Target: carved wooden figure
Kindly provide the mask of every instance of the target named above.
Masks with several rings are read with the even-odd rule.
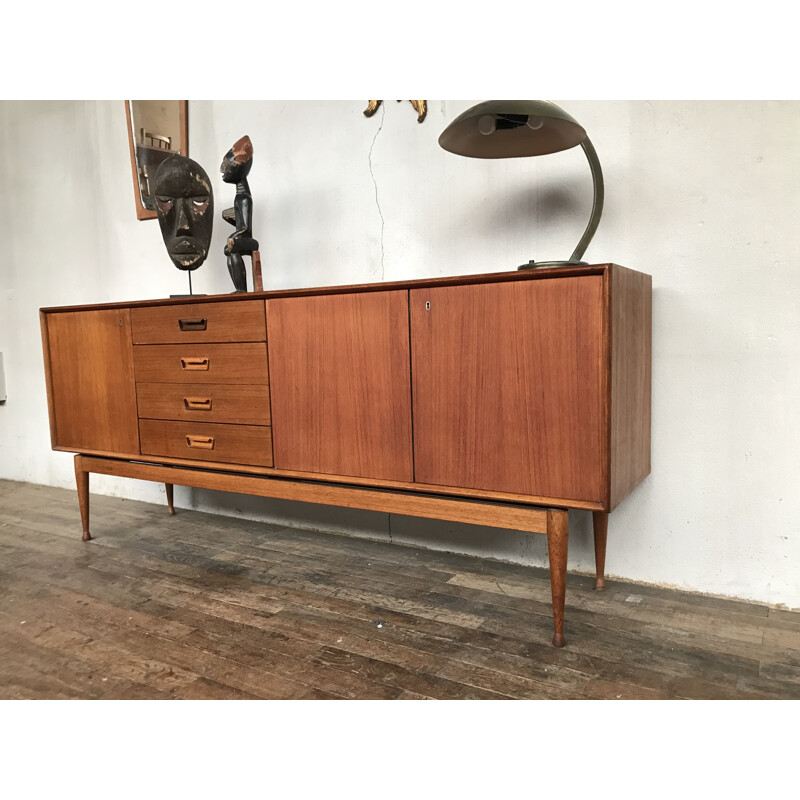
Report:
[[[163,161],[157,170],[154,181],[154,191],[157,215],[164,241],[171,259],[177,268],[189,272],[190,292],[191,294],[191,271],[200,267],[207,257],[211,240],[213,224],[213,191],[207,174],[198,163],[183,155],[174,155]]]
[[[224,183],[236,183],[236,194],[234,200],[234,206],[223,211],[223,219],[235,227],[234,233],[229,236],[224,251],[227,257],[228,270],[237,292],[247,292],[245,265],[243,255],[250,255],[252,261],[254,290],[258,291],[262,289],[261,282],[259,244],[252,236],[252,198],[247,180],[252,164],[253,147],[249,136],[245,135],[237,141],[224,157],[220,169]]]

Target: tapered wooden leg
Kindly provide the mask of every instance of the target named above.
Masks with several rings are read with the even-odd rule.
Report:
[[[563,632],[566,584],[568,541],[568,512],[559,510],[547,510],[547,531],[554,627],[554,636],[552,642],[555,647],[562,647],[566,644]]]
[[[596,578],[595,589],[602,592],[605,588],[605,578],[604,573],[606,552],[608,521],[609,514],[605,512],[597,511],[593,513],[594,546],[595,550],[596,572]]]
[[[83,532],[82,537],[83,541],[88,541],[92,539],[89,530],[89,473],[83,469],[82,460],[82,456],[76,455],[74,460],[75,472],[78,496]]]
[[[165,487],[168,507],[168,514],[172,516],[176,515],[173,503],[173,484],[165,483]]]

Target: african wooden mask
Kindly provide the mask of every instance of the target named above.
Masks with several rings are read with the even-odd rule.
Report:
[[[213,219],[213,193],[210,181],[205,171],[197,162],[181,155],[173,155],[161,163],[155,176],[154,187],[157,214],[163,238],[171,259],[179,270],[195,270],[204,262],[208,254],[212,235]]]

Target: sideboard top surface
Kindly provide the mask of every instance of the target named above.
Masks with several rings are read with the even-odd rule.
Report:
[[[40,308],[41,313],[63,312],[96,309],[131,308],[149,306],[239,301],[333,294],[368,292],[497,282],[535,280],[593,275],[601,275],[611,268],[626,269],[617,265],[608,263],[593,265],[549,268],[506,272],[488,273],[375,283],[301,288],[281,290],[169,298],[156,298],[148,300]]]

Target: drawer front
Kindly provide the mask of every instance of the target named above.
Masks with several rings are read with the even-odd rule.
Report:
[[[163,306],[131,309],[133,344],[156,344],[214,342],[243,342],[264,341],[266,337],[265,306],[264,301],[252,300]]]
[[[266,343],[246,343],[241,344],[159,345],[140,345],[134,347],[134,363],[137,383],[248,384],[268,384]]]
[[[227,423],[249,425],[270,425],[270,411],[269,386],[260,385],[192,384],[188,386],[168,383],[147,383],[137,385],[138,415],[150,419]]]
[[[161,456],[248,465],[273,466],[271,428],[264,426],[237,425],[140,419],[139,424],[142,455]]]

